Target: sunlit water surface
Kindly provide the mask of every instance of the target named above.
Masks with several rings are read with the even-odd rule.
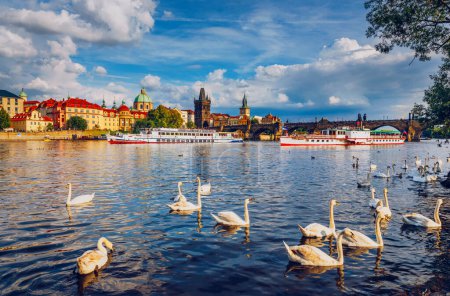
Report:
[[[445,162],[450,149],[446,147],[438,148],[436,142],[414,143],[391,147],[361,147],[332,149],[282,148],[276,143],[165,145],[110,145],[105,142],[72,142],[68,141],[0,143],[0,295],[59,295],[88,294],[132,295],[149,294],[184,294],[259,295],[360,293],[364,294],[436,291],[449,292],[449,243],[450,191],[439,184],[419,184],[410,179],[372,180],[379,196],[384,186],[388,186],[393,220],[383,227],[384,249],[364,252],[346,251],[345,268],[303,268],[289,263],[282,241],[292,245],[303,243],[296,224],[306,225],[313,222],[328,224],[328,200],[334,198],[342,203],[334,210],[337,228],[349,227],[361,231],[374,238],[373,214],[368,207],[370,195],[367,189],[358,189],[355,180],[365,178],[370,160],[381,169],[395,161],[399,169],[404,159],[413,167],[414,156],[437,156],[444,160],[444,173],[448,172],[450,164]],[[76,258],[86,250],[93,249],[101,235],[110,239],[116,248],[107,267],[98,276],[80,277],[73,273]],[[185,195],[195,203],[195,179],[197,175],[212,182],[213,195],[203,198],[203,212],[186,215],[170,214],[167,205],[177,195],[177,181],[183,181]],[[251,227],[231,230],[216,227],[210,213],[230,209],[243,216],[243,200],[248,197],[256,199],[250,206]],[[432,218],[437,197],[445,199],[440,213],[444,229],[436,231],[402,227],[401,214],[416,211]],[[95,192],[94,202],[85,206],[66,208],[67,182],[72,182],[73,196]],[[337,257],[335,243],[317,241],[315,245]],[[360,158],[359,170],[352,169],[352,155]]]

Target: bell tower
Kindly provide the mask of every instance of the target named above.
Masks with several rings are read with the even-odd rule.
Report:
[[[195,111],[195,124],[197,128],[205,128],[209,127],[211,101],[207,95],[206,94],[204,88],[201,88],[200,91],[199,95],[198,100],[194,99]]]
[[[246,116],[246,117],[250,118],[250,108],[248,107],[247,100],[245,92],[242,101],[242,107],[240,109],[240,116],[242,117]]]

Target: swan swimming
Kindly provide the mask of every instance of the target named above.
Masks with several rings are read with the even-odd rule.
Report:
[[[113,252],[113,245],[110,241],[103,237],[101,237],[98,241],[96,250],[91,250],[87,251],[77,258],[77,272],[82,275],[91,273],[95,271],[96,273],[100,269],[107,263],[108,257],[108,253],[106,249],[103,244],[109,249]]]
[[[359,181],[357,181],[357,186],[358,188],[369,187],[371,186],[371,180],[370,178],[371,174],[370,172],[367,174],[367,178]]]
[[[197,205],[193,204],[185,199],[168,205],[171,210],[179,212],[188,211],[192,211],[201,210],[202,205],[201,203],[200,186],[201,186],[199,177],[197,177],[198,186],[197,187]]]
[[[80,205],[86,203],[91,202],[95,196],[95,193],[93,193],[89,195],[82,195],[72,198],[71,199],[72,193],[72,187],[71,183],[68,183],[69,192],[67,197],[66,204],[67,206],[76,205]]]
[[[337,244],[338,258],[334,259],[321,250],[316,247],[308,245],[293,246],[291,247],[287,245],[283,240],[283,242],[288,254],[288,257],[291,262],[296,262],[302,265],[307,266],[341,266],[344,262],[344,258],[342,246],[342,241],[344,236],[352,237],[353,235],[352,231],[346,227],[338,236],[337,240]]]
[[[441,228],[442,224],[440,219],[439,216],[439,211],[440,207],[443,202],[443,200],[441,199],[437,199],[436,205],[434,213],[434,221],[418,213],[406,214],[402,216],[402,219],[405,224],[422,227],[431,228]]]
[[[183,184],[182,182],[178,182],[178,194],[174,199],[175,202],[182,201],[186,202],[186,198],[182,193],[181,187]]]
[[[334,206],[340,204],[333,199],[329,201],[329,227],[327,227],[321,224],[317,223],[313,223],[303,228],[300,224],[298,226],[303,236],[306,237],[317,238],[330,236],[335,234],[334,211]]]
[[[369,202],[369,206],[372,208],[376,208],[380,200],[377,198],[375,198],[375,188],[372,187],[371,190],[371,200]]]
[[[386,188],[384,188],[384,207],[382,202],[381,205],[376,207],[376,210],[379,216],[380,214],[384,219],[389,219],[392,217],[392,213],[389,206],[388,197],[388,189]]]
[[[386,174],[381,172],[376,172],[378,173],[374,174],[374,177],[381,178],[388,178],[392,177],[390,175],[390,166],[387,166],[387,172]]]
[[[224,211],[218,212],[217,216],[211,213],[212,216],[218,224],[221,224],[225,226],[244,226],[242,227],[250,226],[250,221],[248,209],[248,204],[254,199],[248,198],[244,200],[244,220],[241,219],[238,215],[231,211]]]
[[[383,219],[382,215],[378,214],[375,221],[375,228],[376,242],[362,233],[351,229],[353,235],[349,237],[350,236],[344,236],[342,242],[343,245],[351,247],[374,248],[383,247],[383,242],[380,225],[382,219]]]
[[[205,196],[207,195],[211,195],[211,183],[209,182],[205,184],[203,184],[201,185],[200,190],[200,194]]]

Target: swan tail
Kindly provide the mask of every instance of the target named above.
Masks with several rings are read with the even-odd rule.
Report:
[[[217,223],[221,223],[219,222],[221,221],[219,217],[218,217],[212,213],[209,214],[214,218],[214,219]]]
[[[95,191],[92,195],[92,199],[95,198]]]
[[[299,224],[298,223],[298,227],[303,236],[308,236],[308,230],[307,230],[304,228]]]
[[[290,257],[292,257],[294,255],[292,251],[288,245],[283,241],[283,243],[286,249],[289,256]]]

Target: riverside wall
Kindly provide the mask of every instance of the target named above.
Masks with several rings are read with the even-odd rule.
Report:
[[[20,141],[37,140],[41,140],[48,138],[54,140],[73,140],[76,134],[76,139],[92,139],[108,132],[95,130],[85,131],[65,130],[63,131],[39,132],[0,132],[0,141]]]

